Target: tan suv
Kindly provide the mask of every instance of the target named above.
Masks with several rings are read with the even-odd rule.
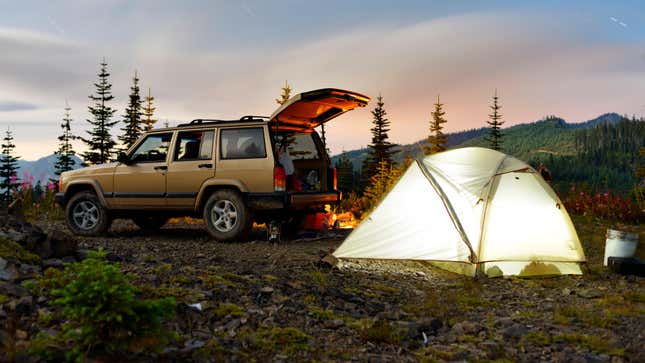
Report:
[[[75,233],[81,235],[94,235],[104,232],[114,218],[130,218],[143,229],[159,229],[170,217],[183,216],[203,217],[210,236],[222,242],[243,238],[255,222],[281,221],[294,226],[307,213],[321,210],[325,204],[335,204],[341,199],[336,187],[336,176],[325,147],[314,128],[352,109],[365,106],[371,98],[357,93],[336,89],[321,89],[296,95],[277,109],[271,117],[247,116],[231,121],[197,119],[177,127],[152,130],[143,135],[126,153],[120,155],[117,162],[98,165],[62,173],[60,179],[60,191],[56,196],[57,202],[64,207],[68,226]]]

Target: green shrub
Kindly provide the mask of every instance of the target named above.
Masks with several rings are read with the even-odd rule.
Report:
[[[315,319],[320,320],[332,320],[335,316],[332,310],[326,309],[316,306],[310,306],[309,309],[309,315]]]
[[[400,332],[396,328],[386,321],[379,320],[374,322],[366,321],[361,321],[358,325],[358,332],[360,339],[366,342],[390,344],[396,344],[400,343],[402,336],[401,338]]]
[[[236,304],[230,303],[220,303],[218,307],[212,312],[217,318],[221,319],[228,316],[235,317],[240,317],[244,315],[244,309]]]
[[[62,307],[61,316],[67,322],[62,325],[60,333],[56,336],[41,335],[34,341],[33,352],[49,359],[61,359],[52,353],[52,347],[59,346],[59,353],[65,348],[64,356],[66,360],[83,361],[88,353],[103,354],[136,353],[143,350],[157,347],[171,339],[171,334],[162,331],[162,318],[174,316],[175,308],[174,299],[145,300],[134,297],[137,291],[120,269],[120,265],[108,263],[103,252],[90,252],[89,257],[80,263],[67,264],[63,272],[50,269],[38,283],[43,290],[49,289],[53,299],[52,304]]]
[[[309,349],[309,343],[310,336],[295,327],[284,327],[286,328],[261,326],[257,331],[256,340],[252,346],[252,348],[262,350],[279,351],[288,355],[294,355]]]
[[[563,333],[555,336],[552,341],[556,342],[567,343],[579,346],[600,354],[605,354],[621,356],[624,355],[624,348],[617,347],[610,343],[609,340],[604,337],[577,333]]]

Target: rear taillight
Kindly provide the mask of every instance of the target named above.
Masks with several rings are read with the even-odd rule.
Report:
[[[274,191],[279,192],[285,191],[286,189],[286,176],[285,169],[281,166],[275,166],[274,169]]]
[[[337,169],[335,168],[333,168],[333,190],[338,190],[337,175]]]

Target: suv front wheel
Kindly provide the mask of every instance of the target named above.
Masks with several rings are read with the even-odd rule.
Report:
[[[91,192],[79,192],[71,197],[66,206],[65,212],[67,225],[71,229],[73,233],[84,236],[95,236],[106,231],[109,226],[109,217],[106,210],[101,204],[97,196]]]
[[[203,216],[209,234],[218,241],[225,242],[243,239],[248,234],[252,227],[252,219],[249,211],[239,193],[231,190],[218,190],[211,195],[207,201],[204,209]]]

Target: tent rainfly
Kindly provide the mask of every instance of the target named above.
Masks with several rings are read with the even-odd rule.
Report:
[[[413,163],[377,207],[347,238],[333,255],[341,259],[386,259],[427,261],[446,269],[468,275],[537,275],[582,274],[580,263],[585,261],[584,253],[574,227],[562,203],[552,189],[533,168],[518,159],[490,149],[474,147],[446,151],[426,157]]]

